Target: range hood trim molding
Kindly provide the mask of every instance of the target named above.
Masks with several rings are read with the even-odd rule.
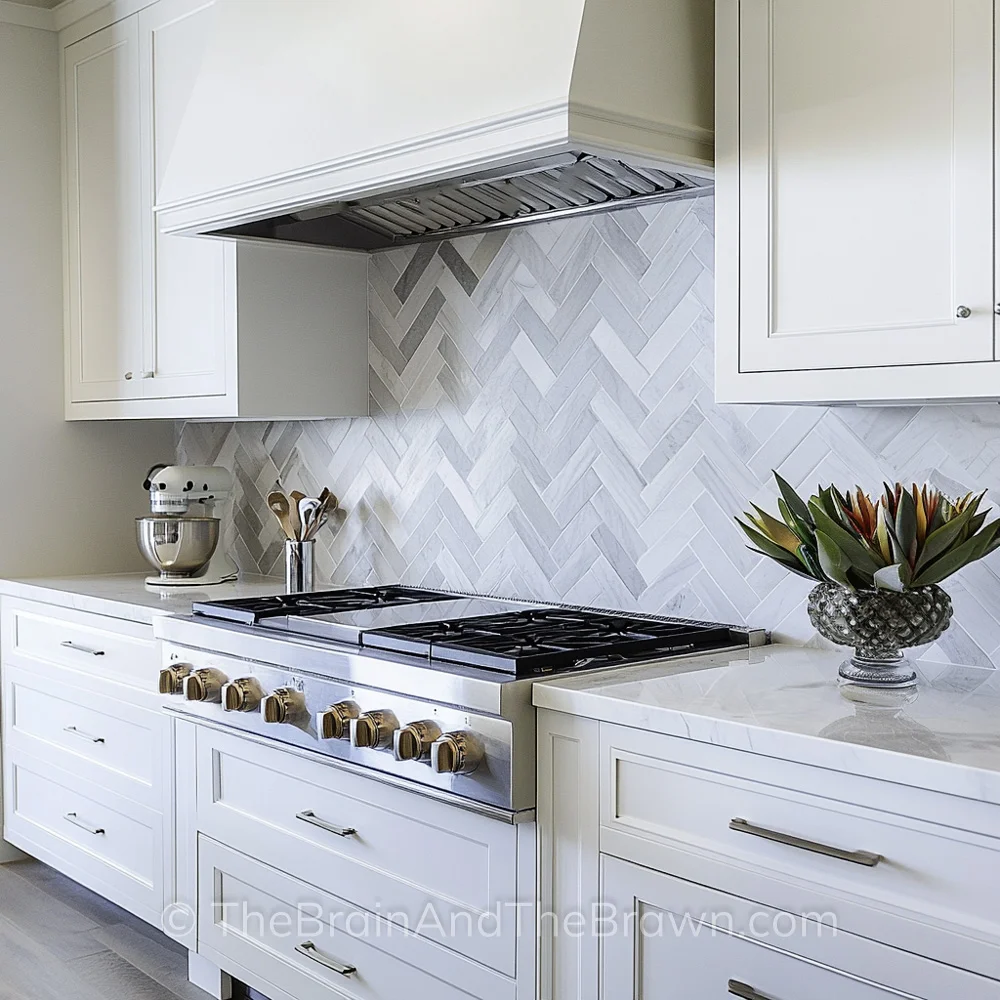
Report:
[[[568,151],[572,147],[569,126],[571,107],[569,100],[523,110],[501,118],[487,119],[293,171],[264,180],[215,190],[189,200],[154,205],[160,231],[167,234],[202,235],[211,230],[248,223],[286,212],[325,203],[371,197],[403,187],[445,180],[458,174],[496,167],[526,159]],[[438,149],[449,156],[428,160],[428,153]],[[329,177],[329,184],[320,189],[315,186],[317,178]],[[419,167],[407,166],[409,159],[419,157]],[[211,205],[214,211],[207,216],[203,207]],[[270,194],[266,203],[261,197]]]

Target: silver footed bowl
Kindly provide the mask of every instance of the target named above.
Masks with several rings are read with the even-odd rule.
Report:
[[[948,629],[953,615],[952,600],[939,586],[931,585],[902,592],[882,590],[851,590],[833,583],[822,583],[809,592],[808,611],[811,623],[823,637],[836,644],[854,647],[854,656],[841,665],[839,673],[844,680],[860,685],[876,687],[904,687],[916,684],[916,672],[900,651],[933,642]]]
[[[196,578],[204,572],[216,550],[220,536],[220,522],[219,518],[175,516],[151,516],[136,518],[136,533],[139,550],[150,565],[165,579]]]

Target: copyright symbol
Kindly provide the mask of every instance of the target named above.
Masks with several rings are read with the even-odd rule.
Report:
[[[169,905],[164,909],[161,918],[161,928],[169,937],[183,937],[195,929],[196,915],[192,908],[184,903],[177,902]]]

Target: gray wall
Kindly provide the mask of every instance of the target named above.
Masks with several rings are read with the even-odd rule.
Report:
[[[183,426],[179,446],[183,460],[220,463],[235,468],[241,492],[232,542],[245,570],[279,572],[280,543],[263,498],[278,478],[288,490],[329,484],[347,510],[342,525],[323,536],[318,565],[325,576],[343,585],[395,581],[756,624],[800,640],[812,635],[803,605],[809,585],[749,553],[731,518],[751,500],[773,507],[772,467],[806,490],[829,481],[879,490],[882,479],[929,480],[952,492],[992,486],[1000,499],[1000,407],[856,408],[717,406],[713,400],[713,198],[703,199],[381,253],[371,260],[371,418],[308,423]],[[958,620],[934,653],[965,662],[987,663],[1000,648],[1000,557],[949,582]]]
[[[58,36],[53,32],[0,22],[0,467],[3,471],[0,499],[0,575],[10,577],[74,574],[146,568],[136,548],[132,518],[149,510],[140,485],[150,463],[168,460],[176,440],[171,423],[71,422],[64,421],[61,179]]]

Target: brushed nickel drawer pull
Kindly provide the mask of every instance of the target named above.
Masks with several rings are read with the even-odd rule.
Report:
[[[341,827],[326,821],[317,816],[312,810],[306,810],[296,814],[296,819],[310,824],[340,837],[345,837],[356,835],[356,829],[349,827]]]
[[[729,824],[729,828],[734,831],[750,835],[867,867],[874,867],[885,859],[882,855],[864,851],[848,851],[753,825],[741,818],[733,818]]]
[[[357,972],[357,968],[352,965],[341,963],[335,959],[329,958],[320,953],[313,942],[307,941],[295,947],[295,951],[324,967],[345,977],[349,977]]]
[[[76,812],[66,813],[63,819],[93,835],[105,835],[105,830],[101,828],[92,827],[79,819]]]
[[[759,992],[749,985],[733,979],[730,979],[728,983],[728,992],[731,994],[744,1000],[772,1000],[774,999]]]
[[[105,743],[105,739],[101,737],[96,737],[78,729],[76,726],[66,726],[63,731],[69,734],[96,744],[101,744]]]
[[[81,645],[69,640],[61,641],[61,646],[67,648],[86,654],[96,656],[101,656],[105,655],[105,651]]]

